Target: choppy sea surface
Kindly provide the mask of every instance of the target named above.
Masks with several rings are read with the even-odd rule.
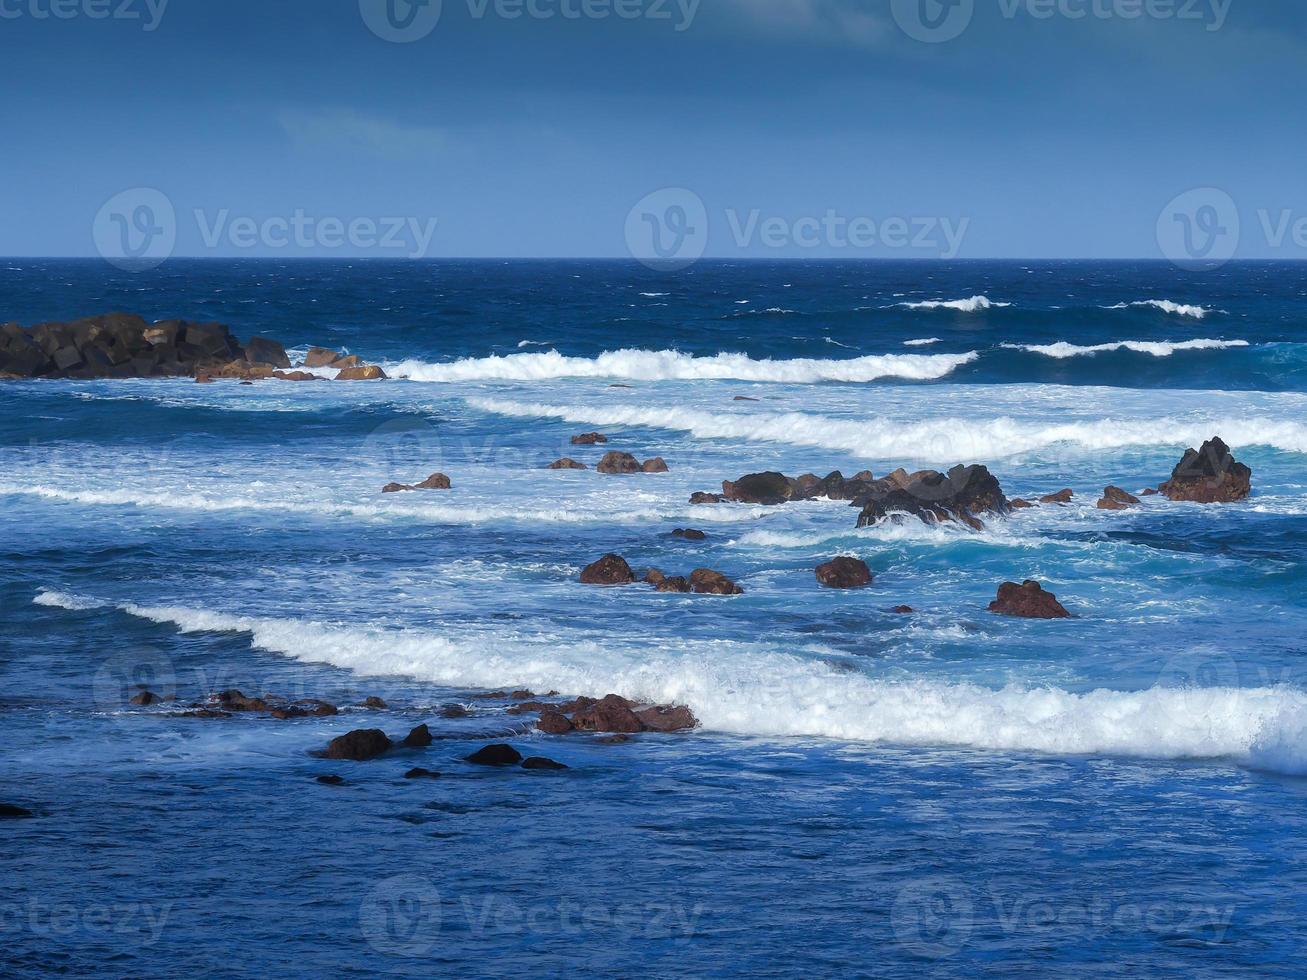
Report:
[[[115,310],[228,323],[236,334],[337,347],[385,366],[390,382],[196,385],[185,380],[0,382],[0,800],[36,811],[36,819],[0,822],[0,974],[414,976],[578,972],[603,976],[1299,976],[1307,934],[1307,265],[1237,263],[1203,274],[1147,263],[704,263],[672,275],[618,262],[176,262],[134,275],[95,262],[0,260],[0,319],[29,324]],[[1022,511],[981,531],[910,524],[855,529],[857,512],[843,503],[689,506],[689,495],[753,471],[885,471],[985,462],[1012,497],[1075,489],[1073,504]],[[704,725],[690,736],[639,736],[626,744],[541,736],[484,692],[521,689],[689,704]],[[1135,492],[1165,479],[1185,449],[1217,434],[1255,471],[1252,499],[1212,508],[1151,498],[1119,514],[1093,506],[1108,482]],[[732,598],[581,587],[579,569],[608,551],[677,574],[706,565],[736,578],[746,593]],[[177,705],[129,706],[139,684],[191,704],[220,689],[328,699],[344,708],[334,719],[176,718]],[[400,734],[429,722],[436,744],[367,763],[326,762],[310,754],[352,727]],[[1002,619],[985,610],[1001,581],[1038,578],[1078,616],[1058,623]],[[542,468],[564,454],[593,464],[605,448],[666,459],[670,473],[622,477]],[[568,772],[482,771],[459,760],[500,739],[570,766]],[[864,558],[877,580],[858,593],[819,589],[812,568],[837,554]],[[380,495],[385,482],[417,482],[436,470],[453,478],[452,492]],[[572,447],[570,436],[598,428],[609,446]],[[403,780],[412,765],[441,771],[440,780]],[[472,707],[462,720],[437,717],[448,703]],[[670,536],[684,526],[708,532],[702,543]],[[385,712],[352,706],[382,696]]]

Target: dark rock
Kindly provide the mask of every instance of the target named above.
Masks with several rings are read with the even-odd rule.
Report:
[[[609,554],[583,569],[580,578],[582,584],[606,586],[618,586],[630,584],[635,581],[635,577],[627,562],[620,555]]]
[[[429,728],[426,724],[421,724],[410,731],[403,741],[402,746],[410,748],[425,748],[431,745],[434,740]]]
[[[707,534],[701,530],[691,529],[677,529],[672,532],[671,536],[693,541],[702,541],[707,538]]]
[[[988,607],[990,611],[998,614],[1023,618],[1055,619],[1070,618],[1070,614],[1057,599],[1055,595],[1044,590],[1038,582],[1027,580],[1022,586],[1008,581],[999,587],[997,599]]]
[[[578,446],[606,444],[609,439],[603,434],[596,432],[591,432],[572,437],[571,444]]]
[[[705,492],[695,492],[690,496],[689,503],[693,505],[705,505],[720,504],[724,499],[721,495]]]
[[[245,359],[252,364],[267,364],[277,368],[291,368],[291,362],[283,346],[275,341],[260,337],[252,337],[244,346]]]
[[[870,489],[854,501],[863,508],[857,523],[859,527],[871,526],[891,514],[900,512],[914,515],[927,522],[959,521],[977,529],[983,528],[979,514],[1008,514],[1010,506],[999,484],[986,467],[979,465],[964,466],[958,465],[945,474],[930,470],[909,474],[901,469],[870,484]]]
[[[739,401],[748,402],[759,402],[760,399],[748,396],[735,396],[733,401],[741,402]]]
[[[905,605],[900,605],[891,609],[890,611],[895,614],[912,614],[916,611],[911,606]]]
[[[416,485],[415,489],[428,490],[448,490],[452,488],[451,481],[449,477],[441,473],[434,473],[422,482]]]
[[[683,576],[673,576],[671,577],[665,577],[655,585],[657,592],[664,593],[690,593],[692,589],[691,581]]]
[[[1159,490],[1152,488],[1148,488],[1141,491],[1140,496],[1144,497],[1155,496],[1159,495]]]
[[[588,466],[575,460],[568,458],[563,458],[551,464],[547,468],[553,470],[587,470]]]
[[[345,783],[344,778],[338,775],[318,775],[315,778],[318,783],[326,785],[339,786]]]
[[[471,716],[471,712],[462,705],[452,704],[443,707],[439,713],[441,718],[450,719],[459,719]]]
[[[391,741],[380,729],[353,731],[332,740],[327,747],[324,754],[326,758],[339,760],[366,761],[376,758],[390,749],[392,745]]]
[[[1112,510],[1116,511],[1123,510],[1140,503],[1140,499],[1117,487],[1109,485],[1105,488],[1103,498],[1098,501],[1097,508],[1103,510]]]
[[[776,471],[745,475],[736,481],[724,481],[722,487],[722,496],[726,499],[737,502],[772,506],[782,504],[790,500],[794,495],[794,488],[788,478]]]
[[[573,724],[566,716],[555,710],[541,711],[537,724],[538,730],[547,734],[560,735],[571,733],[574,729]]]
[[[1035,505],[1021,498],[1012,498],[1009,502],[1010,507],[1013,509],[1032,509]]]
[[[511,700],[520,701],[526,701],[537,697],[533,691],[523,689],[521,690],[513,691],[509,696]]]
[[[735,595],[743,594],[743,589],[731,580],[722,574],[713,570],[700,568],[694,571],[690,577],[690,584],[694,592],[700,594]]]
[[[1068,504],[1074,499],[1074,494],[1072,490],[1068,488],[1055,493],[1041,497],[1039,502],[1045,504]]]
[[[571,720],[573,727],[581,731],[613,733],[635,733],[643,731],[645,726],[633,710],[633,703],[616,695],[609,695],[589,706],[575,712]]]
[[[271,710],[272,706],[264,698],[251,698],[244,695],[241,691],[232,689],[220,692],[213,697],[223,710],[234,712],[266,712]]]
[[[642,472],[642,466],[636,458],[628,453],[613,451],[605,454],[597,466],[597,472],[604,474],[611,474],[628,475]]]
[[[646,461],[642,464],[642,471],[649,474],[669,472],[669,468],[664,460],[660,456]]]
[[[599,744],[611,745],[624,744],[631,742],[632,740],[631,736],[624,734],[617,734],[594,740]]]
[[[1227,503],[1245,500],[1250,496],[1252,471],[1249,467],[1235,460],[1226,444],[1218,437],[1205,442],[1199,450],[1189,449],[1174,470],[1171,479],[1159,487],[1160,492],[1173,501],[1184,501],[1202,503]]]
[[[655,706],[634,711],[636,716],[647,731],[666,733],[691,730],[698,726],[698,722],[691,711],[683,706]]]
[[[642,580],[646,584],[657,586],[666,580],[666,576],[659,569],[651,568],[646,573]]]
[[[815,569],[817,581],[823,586],[836,589],[851,589],[862,588],[872,583],[874,577],[865,561],[850,557],[838,557],[819,566]]]
[[[25,808],[10,804],[4,803],[0,803],[0,819],[20,819],[31,818],[34,816],[33,812]]]
[[[560,771],[569,769],[569,767],[550,759],[542,757],[532,757],[522,761],[521,768],[529,770]]]
[[[388,709],[388,704],[382,698],[375,696],[367,696],[361,706],[373,710],[384,710]]]
[[[384,494],[406,492],[411,491],[415,488],[407,485],[396,483],[391,483],[383,487],[381,492]]]
[[[139,693],[130,699],[131,704],[137,706],[149,706],[159,702],[163,699],[148,690]]]
[[[523,759],[520,753],[511,746],[504,744],[495,744],[483,748],[465,758],[467,762],[478,765],[491,766],[503,766],[518,765]]]
[[[441,777],[441,773],[422,768],[414,768],[409,770],[404,774],[404,778],[408,780],[423,779],[437,779]]]

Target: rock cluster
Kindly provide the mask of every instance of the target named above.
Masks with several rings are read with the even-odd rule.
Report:
[[[659,456],[642,463],[631,454],[617,451],[612,451],[605,454],[596,467],[598,473],[624,475],[642,473],[659,473],[668,472],[668,467],[665,461]]]
[[[601,699],[581,698],[542,711],[537,726],[543,733],[559,735],[574,732],[588,732],[633,734],[643,732],[667,733],[691,730],[699,725],[691,710],[683,706],[641,705],[613,693]]]
[[[395,483],[388,484],[382,489],[382,493],[394,493],[424,490],[449,490],[453,487],[450,478],[442,473],[434,473],[421,483],[414,485]]]

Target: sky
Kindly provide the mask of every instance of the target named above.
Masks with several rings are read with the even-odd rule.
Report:
[[[8,78],[2,112],[10,140],[0,164],[0,254],[12,256],[241,256],[498,257],[783,258],[1307,258],[1307,9],[1290,0],[425,0],[0,0],[0,58]]]

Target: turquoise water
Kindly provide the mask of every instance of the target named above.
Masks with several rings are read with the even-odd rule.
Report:
[[[1,823],[0,973],[151,976],[190,970],[420,976],[584,969],[606,975],[844,974],[877,975],[1293,974],[1303,943],[1307,681],[1303,674],[1307,421],[1307,266],[1238,263],[1202,276],[1148,263],[702,264],[671,277],[620,263],[175,263],[135,277],[92,263],[9,261],[0,271],[6,318],[29,324],[113,309],[229,322],[235,333],[338,346],[383,364],[395,380],[377,384],[194,384],[183,381],[11,382],[0,385],[0,800],[34,809],[37,819]],[[689,507],[688,496],[750,471],[886,471],[983,461],[1013,497],[1075,489],[1073,505],[1021,511],[978,532],[911,524],[859,529],[847,504]],[[540,736],[485,692],[520,688],[688,703],[704,724],[699,733],[614,744]],[[1219,434],[1255,472],[1250,502],[1211,508],[1152,499],[1122,514],[1093,507],[1107,482],[1136,491],[1165,479],[1185,448]],[[391,707],[304,720],[174,718],[175,705],[128,706],[140,683],[190,704],[227,687],[355,705],[375,694]],[[733,598],[583,588],[579,569],[609,550],[673,574],[713,566],[745,587]],[[309,754],[352,727],[402,733],[426,721],[437,743],[370,763],[327,763]],[[541,469],[563,454],[594,463],[603,449],[570,446],[570,435],[598,428],[637,457],[664,456],[671,473],[624,478]],[[1079,618],[1055,623],[996,619],[984,609],[1002,580],[1041,579]],[[474,771],[459,760],[491,739],[567,763],[567,773]],[[819,590],[811,569],[839,553],[866,559],[877,581],[856,594]],[[437,469],[452,476],[453,492],[380,496],[385,482],[416,482]],[[418,765],[443,772],[439,781],[403,780]],[[702,543],[669,536],[687,525],[708,532]],[[467,719],[438,717],[451,702],[473,708]]]

